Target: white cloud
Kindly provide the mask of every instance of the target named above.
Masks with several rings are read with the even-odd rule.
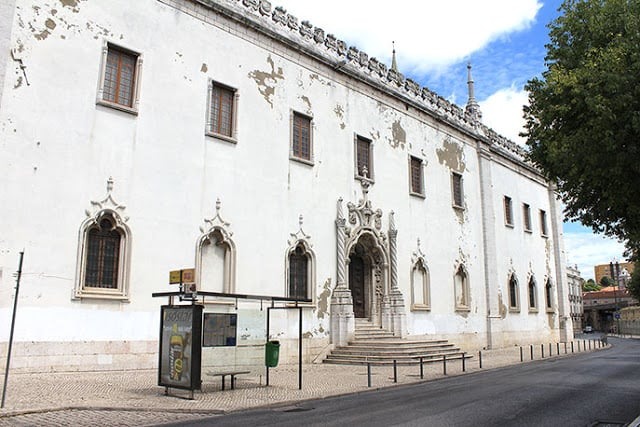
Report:
[[[519,136],[519,133],[523,131],[525,122],[522,110],[523,105],[528,104],[528,93],[524,90],[518,90],[512,87],[499,90],[490,96],[486,100],[479,102],[483,117],[483,122],[504,136],[521,145],[525,145],[525,138]]]
[[[364,51],[388,63],[391,56],[391,42],[395,40],[400,70],[406,73],[424,74],[428,71],[441,70],[487,45],[491,41],[530,26],[542,4],[539,0],[463,0],[427,1],[397,0],[393,2],[378,0],[329,0],[319,1],[297,0],[273,0],[273,6],[281,5],[300,20],[307,20]]]
[[[624,251],[624,246],[621,242],[601,236],[588,233],[564,232],[565,251],[568,265],[577,265],[582,277],[586,279],[590,278],[594,278],[594,266],[596,265],[609,263],[613,259],[623,260],[622,254]]]

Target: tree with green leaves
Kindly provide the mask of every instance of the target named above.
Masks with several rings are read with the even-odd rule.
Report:
[[[606,287],[615,286],[615,281],[609,277],[607,276],[603,276],[600,281],[599,284],[601,287]]]
[[[639,301],[640,301],[640,271],[636,270],[631,274],[631,280],[627,284],[627,290],[632,297]]]
[[[565,0],[560,9],[561,15],[549,24],[550,38],[545,59],[546,70],[541,77],[530,80],[526,86],[529,93],[529,105],[524,107],[526,130],[523,134],[527,139],[530,158],[550,180],[556,182],[559,194],[565,204],[566,219],[579,221],[596,232],[620,239],[627,245],[627,256],[634,260],[640,253],[640,0]]]
[[[583,282],[582,289],[582,290],[586,292],[597,291],[601,290],[601,286],[600,286],[592,279],[588,279],[587,281]]]

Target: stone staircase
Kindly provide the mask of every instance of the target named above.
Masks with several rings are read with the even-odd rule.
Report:
[[[392,364],[395,359],[398,365],[418,364],[421,356],[424,363],[442,361],[444,355],[448,360],[458,360],[464,357],[469,358],[473,356],[466,355],[457,347],[445,340],[421,340],[403,339],[394,337],[392,333],[375,326],[367,319],[356,319],[355,339],[343,347],[336,347],[323,362],[331,364],[340,364],[363,365],[369,363],[376,365]]]

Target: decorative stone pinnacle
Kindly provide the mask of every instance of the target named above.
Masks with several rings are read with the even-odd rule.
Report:
[[[396,58],[395,42],[393,40],[392,42],[393,49],[392,52],[392,62],[391,69],[395,71],[395,72],[399,72],[398,70]]]
[[[468,94],[469,98],[465,109],[466,113],[475,121],[481,121],[482,115],[479,106],[475,98],[474,82],[472,78],[471,71],[471,65],[470,60],[467,65],[468,75],[468,82],[467,80],[468,88]]]
[[[111,193],[113,189],[114,181],[112,177],[110,176],[107,181],[107,193],[109,194]]]

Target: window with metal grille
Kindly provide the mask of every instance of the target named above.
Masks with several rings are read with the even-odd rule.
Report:
[[[356,154],[356,176],[368,178],[373,180],[373,168],[371,146],[371,141],[367,139],[357,135],[356,140],[355,148]],[[366,167],[366,173],[364,172]]]
[[[231,138],[233,137],[235,91],[225,86],[212,82],[210,106],[210,116],[209,121],[210,127],[209,132]]]
[[[536,297],[536,285],[534,280],[533,277],[529,280],[528,288],[529,300],[529,308],[534,310],[537,306]]]
[[[463,186],[462,175],[454,172],[452,175],[452,181],[453,203],[454,207],[463,208]]]
[[[302,246],[298,245],[293,252],[290,253],[289,258],[289,297],[294,298],[304,299],[308,298],[308,258]]]
[[[310,161],[312,160],[311,118],[302,114],[294,112],[293,115],[292,131],[291,152],[292,157],[303,160]]]
[[[509,196],[504,196],[504,205],[505,219],[505,223],[508,227],[509,226],[513,227],[513,211],[512,200]]]
[[[509,304],[511,309],[517,309],[518,307],[518,284],[515,275],[511,275],[509,282]]]
[[[423,173],[422,160],[411,155],[409,164],[410,170],[410,193],[417,195],[424,195]]]
[[[128,107],[133,107],[137,62],[138,56],[109,45],[104,73],[103,100],[116,104]]]
[[[118,274],[120,258],[120,252],[121,234],[114,226],[110,219],[104,218],[95,226],[88,231],[87,248],[87,255],[84,287],[118,289]]]
[[[540,222],[541,234],[542,236],[546,236],[548,235],[547,224],[547,216],[545,211],[544,210],[540,210]]]
[[[531,224],[531,210],[529,205],[525,203],[523,205],[523,214],[524,230],[530,233],[532,229]]]

